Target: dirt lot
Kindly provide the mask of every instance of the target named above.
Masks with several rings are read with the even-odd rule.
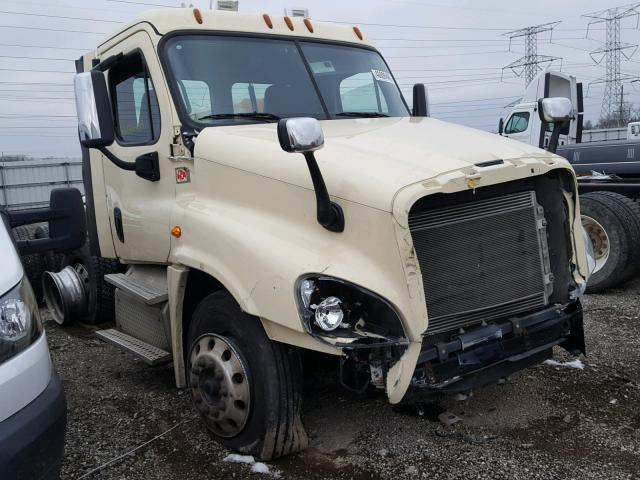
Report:
[[[640,281],[625,289],[584,299],[588,355],[583,370],[543,365],[521,372],[502,384],[477,391],[464,402],[450,397],[422,407],[423,416],[415,416],[415,408],[392,409],[381,393],[372,391],[359,398],[340,389],[329,371],[306,389],[303,417],[312,443],[304,453],[269,463],[271,474],[283,478],[393,479],[414,478],[555,478],[640,478],[640,320],[639,315]],[[95,338],[91,329],[81,326],[62,329],[49,320],[46,324],[54,362],[66,388],[69,410],[66,456],[62,473],[62,479],[214,479],[250,477],[250,466],[222,461],[229,452],[212,442],[197,420],[187,394],[174,389],[172,367],[150,368]],[[460,416],[464,421],[446,429],[437,421],[437,414],[446,409]],[[104,469],[88,474],[92,469],[111,461]],[[557,351],[558,360],[570,360]],[[150,441],[170,429],[164,436]]]

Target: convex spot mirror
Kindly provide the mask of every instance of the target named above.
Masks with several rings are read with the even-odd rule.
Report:
[[[538,110],[540,118],[543,122],[551,123],[571,121],[572,111],[572,103],[568,98],[562,97],[551,97],[549,98],[543,98],[538,100]]]
[[[323,147],[324,143],[324,137],[322,129],[318,120],[314,118],[304,117],[282,119],[278,124],[278,138],[282,149],[287,152],[294,153],[306,153],[315,151]]]
[[[88,71],[76,75],[74,79],[74,85],[78,124],[79,139],[82,146],[88,148],[99,148],[111,145],[114,140],[114,130],[111,109],[105,75],[99,71]]]

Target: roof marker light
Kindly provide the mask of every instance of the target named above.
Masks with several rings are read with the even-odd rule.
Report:
[[[353,30],[358,38],[361,40],[363,40],[363,35],[359,27],[355,26],[354,25]]]
[[[203,22],[202,14],[198,8],[194,8],[193,11],[193,13],[194,17],[198,24],[202,24]]]
[[[313,25],[312,25],[311,21],[307,18],[306,17],[303,21],[307,28],[310,33],[313,33],[314,31]]]
[[[266,24],[269,29],[273,29],[273,24],[271,19],[269,15],[267,14],[263,14],[263,18]]]
[[[289,30],[294,31],[294,25],[290,17],[286,16],[285,15],[284,20]]]

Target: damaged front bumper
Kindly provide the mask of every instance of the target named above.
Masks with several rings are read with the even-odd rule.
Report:
[[[450,337],[446,341],[441,338],[424,337],[422,345],[415,343],[411,344],[404,354],[387,372],[386,389],[391,403],[397,403],[408,395],[443,392],[460,392],[492,383],[517,371],[539,363],[552,355],[552,347],[558,345],[575,355],[585,352],[582,310],[579,300],[564,306],[558,306],[493,324],[481,326]],[[415,364],[415,368],[408,367]]]
[[[417,359],[417,364],[411,383],[412,387],[424,388],[438,391],[457,392],[494,382],[517,371],[540,362],[550,356],[552,347],[558,345],[573,354],[585,353],[582,310],[578,301],[561,309],[551,308],[522,317],[516,317],[502,323],[483,326],[460,335],[448,342],[440,342],[424,347]]]

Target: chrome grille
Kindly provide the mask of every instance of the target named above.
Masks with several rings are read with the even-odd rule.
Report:
[[[467,203],[410,213],[409,225],[422,274],[429,319],[427,334],[441,333],[480,322],[509,316],[547,305],[552,288],[544,211],[537,202],[535,191],[525,191]]]

